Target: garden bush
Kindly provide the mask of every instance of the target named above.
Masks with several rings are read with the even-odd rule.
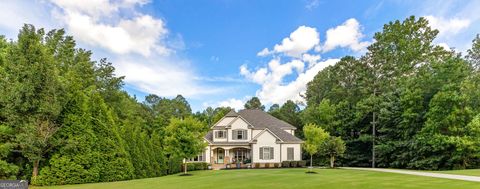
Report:
[[[297,163],[298,167],[306,167],[306,163],[308,163],[304,160],[298,161],[298,165]]]
[[[187,169],[188,171],[203,170],[207,170],[208,168],[208,163],[204,162],[189,162],[191,163],[187,163]]]
[[[283,161],[282,163],[282,167],[286,168],[290,167],[290,161]]]
[[[290,167],[295,168],[293,167],[297,167],[297,161],[290,161]]]
[[[265,163],[264,167],[267,168],[269,168],[270,167],[270,163]]]
[[[255,163],[255,168],[260,168],[260,163]]]

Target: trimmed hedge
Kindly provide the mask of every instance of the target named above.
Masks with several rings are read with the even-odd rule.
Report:
[[[282,161],[282,166],[283,168],[287,168],[290,167],[290,161]]]
[[[287,168],[292,167],[290,168],[299,167],[305,167],[306,165],[306,161],[302,160],[300,161],[282,161],[282,163],[281,163],[283,168]]]
[[[188,171],[203,170],[207,170],[209,164],[205,162],[191,162],[187,163],[187,169]]]

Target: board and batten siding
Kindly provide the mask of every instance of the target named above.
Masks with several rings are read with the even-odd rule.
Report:
[[[253,157],[252,162],[257,163],[280,163],[280,144],[277,144],[276,141],[277,139],[270,132],[266,131],[265,131],[257,138],[257,142],[256,143],[252,145],[253,155]],[[269,160],[264,160],[260,159],[260,154],[259,156],[260,148],[262,147],[273,147],[274,151],[274,158]]]

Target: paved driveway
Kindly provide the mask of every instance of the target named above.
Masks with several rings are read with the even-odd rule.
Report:
[[[342,169],[361,170],[370,171],[387,172],[392,173],[407,174],[412,175],[423,176],[441,178],[451,179],[462,180],[467,181],[480,182],[480,177],[476,176],[467,176],[463,175],[447,174],[439,173],[423,172],[417,171],[403,170],[393,169],[373,168],[362,168],[346,167],[342,167]]]

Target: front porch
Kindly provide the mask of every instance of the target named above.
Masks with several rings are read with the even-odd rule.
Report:
[[[248,168],[251,164],[251,160],[252,154],[250,146],[217,146],[211,148],[211,155],[210,162],[212,166],[212,169],[237,168]]]

